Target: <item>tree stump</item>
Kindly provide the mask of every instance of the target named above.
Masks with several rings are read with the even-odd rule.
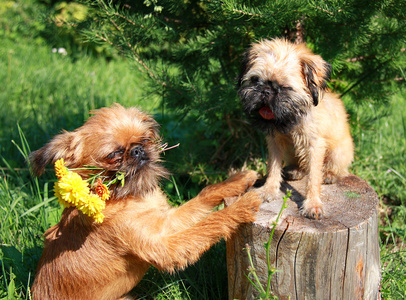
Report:
[[[270,263],[279,271],[272,276],[271,290],[280,299],[380,299],[380,256],[378,236],[378,209],[379,200],[377,194],[366,182],[355,176],[350,175],[331,185],[323,185],[321,198],[325,205],[326,218],[319,220],[308,219],[299,214],[299,208],[305,196],[305,180],[284,182],[281,190],[291,189],[292,195],[287,203],[289,207],[285,209],[272,239],[270,250]],[[264,244],[268,241],[273,223],[283,204],[283,199],[267,203],[263,203],[254,223],[241,226],[238,232],[227,243],[227,259],[229,294],[229,299],[254,299],[259,293],[248,280],[246,276],[250,265],[246,249],[248,243],[256,272],[262,284],[266,287],[268,270]],[[232,199],[226,199],[226,206],[231,203]]]

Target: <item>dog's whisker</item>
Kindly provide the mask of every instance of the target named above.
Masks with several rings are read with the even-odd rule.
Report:
[[[162,144],[159,148],[158,152],[161,153],[162,153],[169,150],[176,148],[180,146],[180,143],[177,144],[172,146],[168,147],[168,143],[163,143],[165,144]]]

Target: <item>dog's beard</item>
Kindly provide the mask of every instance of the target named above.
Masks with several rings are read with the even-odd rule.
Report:
[[[308,105],[309,101],[300,97],[296,93],[291,91],[285,92],[283,91],[278,93],[272,92],[264,93],[264,88],[260,85],[255,85],[253,86],[244,86],[239,89],[238,93],[243,105],[244,110],[253,125],[267,134],[273,134],[275,130],[281,133],[286,134],[292,130],[301,121],[308,111]]]
[[[124,184],[123,186],[121,182],[117,182],[112,189],[112,196],[117,199],[124,198],[130,195],[138,195],[143,196],[151,192],[156,189],[159,185],[160,180],[167,177],[168,173],[164,167],[158,163],[154,162],[146,162],[142,165],[137,165],[120,169],[117,171],[125,173]]]
[[[157,146],[144,147],[145,153],[141,158],[128,158],[117,167],[110,168],[110,166],[104,166],[105,170],[102,175],[107,177],[107,181],[113,181],[118,181],[110,186],[111,198],[120,199],[130,196],[144,196],[158,188],[162,178],[167,178],[169,174],[165,167],[161,163],[159,147]],[[102,165],[101,163],[97,163],[95,164]],[[85,177],[89,177],[88,173]]]
[[[112,180],[120,176],[119,174],[124,174],[124,179],[118,181],[110,187],[111,194],[112,198],[121,199],[131,195],[138,196],[136,195],[143,196],[158,188],[161,179],[168,177],[168,171],[160,164],[156,162],[149,162],[147,161],[141,165],[137,165],[119,168],[118,170],[106,171],[107,176]]]

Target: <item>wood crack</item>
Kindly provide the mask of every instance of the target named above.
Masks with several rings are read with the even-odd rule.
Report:
[[[295,254],[294,267],[294,280],[295,296],[296,298],[294,299],[298,299],[297,282],[297,257],[303,235],[303,233],[301,233],[300,237],[296,250]]]

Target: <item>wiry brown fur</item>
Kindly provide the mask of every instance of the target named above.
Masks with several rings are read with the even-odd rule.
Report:
[[[270,199],[278,197],[282,175],[283,162],[288,168],[287,177],[291,179],[300,179],[304,174],[308,174],[306,198],[301,209],[302,213],[308,217],[319,218],[325,215],[323,205],[320,199],[321,185],[324,177],[326,183],[331,183],[339,177],[347,175],[349,166],[353,159],[353,145],[344,105],[338,96],[326,90],[326,82],[329,78],[330,72],[330,67],[319,55],[313,54],[305,44],[295,44],[283,39],[266,40],[253,44],[246,54],[239,80],[239,95],[242,101],[246,113],[259,128],[265,130],[269,154],[268,177],[262,191],[264,197]],[[273,117],[268,119],[263,117],[260,112],[263,107],[269,107],[273,113]]]
[[[130,291],[141,279],[151,265],[163,271],[173,272],[197,261],[202,254],[222,238],[228,238],[241,223],[252,222],[261,201],[255,192],[246,193],[234,204],[220,211],[212,212],[213,208],[221,203],[225,197],[242,195],[254,182],[257,177],[256,172],[250,171],[240,173],[221,183],[206,187],[198,196],[177,208],[169,206],[165,195],[158,186],[158,179],[167,173],[159,164],[157,123],[150,117],[134,108],[126,109],[116,104],[115,106],[98,110],[83,126],[72,132],[64,132],[42,148],[32,153],[30,157],[33,170],[36,174],[42,173],[47,163],[52,163],[63,157],[70,168],[91,165],[105,168],[105,174],[113,174],[115,170],[127,171],[127,175],[124,186],[115,185],[111,199],[107,200],[103,213],[105,217],[103,223],[97,224],[73,207],[65,209],[59,223],[45,232],[45,247],[38,266],[32,289],[33,299],[118,299]],[[145,151],[145,161],[131,157],[132,149],[142,147]],[[111,154],[120,149],[119,158]],[[84,171],[81,175],[85,178],[89,175]]]

